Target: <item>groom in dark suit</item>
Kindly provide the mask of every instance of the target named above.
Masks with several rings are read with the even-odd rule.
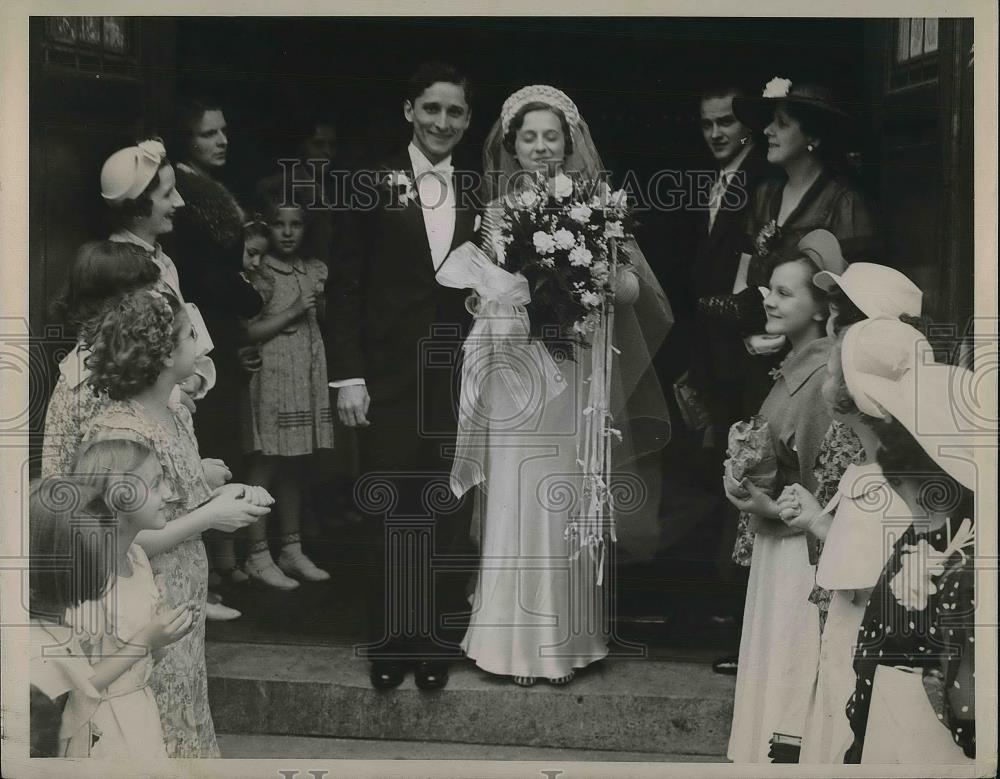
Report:
[[[340,420],[358,429],[362,472],[357,493],[368,527],[365,589],[371,634],[367,648],[372,686],[382,689],[398,686],[410,666],[420,689],[441,689],[448,680],[448,658],[462,654],[447,631],[442,632],[444,615],[469,610],[464,598],[461,573],[432,563],[450,555],[452,563],[468,550],[468,513],[448,489],[456,426],[456,390],[462,342],[471,319],[465,308],[466,292],[440,286],[435,277],[451,250],[473,237],[476,211],[450,161],[470,122],[470,93],[468,79],[448,64],[423,64],[410,80],[402,114],[413,127],[410,145],[389,158],[361,191],[375,194],[372,207],[355,208],[359,250],[331,263],[327,334],[328,368]]]

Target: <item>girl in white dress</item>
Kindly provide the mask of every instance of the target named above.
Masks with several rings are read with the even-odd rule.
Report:
[[[66,648],[68,657],[90,664],[91,673],[62,671],[67,661],[58,664],[59,678],[67,678],[72,686],[63,714],[60,741],[60,756],[166,758],[158,709],[149,682],[155,653],[187,634],[194,623],[191,611],[184,606],[155,616],[157,594],[146,554],[133,542],[138,531],[163,527],[162,475],[153,453],[133,442],[111,441],[94,445],[81,455],[80,468],[94,476],[77,479],[49,478],[32,486],[31,509],[33,566],[45,571],[44,559],[73,558],[69,570],[48,573],[50,589],[66,607],[64,623],[72,629],[73,640],[62,647],[43,649],[37,664],[41,690],[63,691],[52,685],[52,662],[44,662],[47,653],[55,658]],[[55,639],[61,633],[49,631]]]
[[[771,742],[780,736],[796,739],[802,736],[818,667],[820,630],[817,608],[807,600],[815,581],[815,567],[810,564],[807,537],[801,529],[784,526],[776,500],[746,479],[737,484],[728,473],[723,479],[728,500],[739,509],[752,515],[750,528],[755,534],[740,648],[733,719],[727,755],[735,763],[768,763]],[[847,264],[835,253],[803,252],[777,261],[764,302],[769,335],[785,335],[791,348],[775,375],[775,382],[758,413],[767,420],[778,465],[776,490],[797,482],[811,491],[815,489],[814,467],[821,442],[832,421],[820,393],[832,341],[824,335],[828,311],[826,294],[812,282],[818,271],[842,272]]]
[[[603,169],[587,127],[572,99],[556,88],[540,85],[523,88],[507,99],[483,151],[487,181],[497,185],[484,216],[479,247],[461,246],[438,270],[440,284],[476,289],[475,315],[487,338],[470,337],[466,350],[462,395],[476,394],[482,401],[472,416],[462,419],[451,484],[458,495],[476,485],[482,559],[469,628],[461,646],[480,668],[528,687],[542,676],[554,684],[569,683],[577,670],[606,656],[613,577],[602,573],[605,556],[582,546],[572,532],[580,515],[583,475],[578,459],[591,369],[591,349],[582,347],[557,365],[530,317],[530,286],[521,274],[504,271],[503,215],[509,198],[517,194],[517,173],[546,171],[556,182],[563,171],[594,177]],[[643,524],[655,524],[659,500],[658,451],[669,441],[669,420],[663,395],[648,365],[673,322],[668,301],[637,246],[631,241],[627,248],[631,263],[621,272],[616,285],[615,355],[611,402],[616,428],[622,430],[624,443],[613,451],[615,475],[631,467],[640,495],[623,535]],[[504,354],[499,372],[476,362],[485,352]],[[510,382],[532,388],[526,401],[509,392]],[[594,538],[602,549],[611,541]],[[630,421],[643,417],[641,429]]]
[[[840,763],[853,738],[844,705],[855,689],[854,655],[859,629],[872,588],[876,585],[892,546],[892,532],[899,532],[898,518],[908,515],[904,501],[890,486],[876,460],[880,442],[872,427],[873,417],[861,413],[844,385],[841,344],[846,329],[867,318],[920,318],[923,292],[901,273],[888,267],[869,263],[853,263],[841,276],[822,271],[814,277],[814,283],[831,292],[837,301],[831,329],[838,338],[831,353],[821,393],[831,413],[857,436],[864,450],[860,463],[847,465],[833,498],[825,507],[799,483],[785,488],[778,500],[782,520],[791,527],[802,529],[825,543],[817,568],[817,585],[832,593],[821,645],[818,674],[802,740],[800,763]],[[908,344],[899,351],[900,368],[912,362],[917,351]]]

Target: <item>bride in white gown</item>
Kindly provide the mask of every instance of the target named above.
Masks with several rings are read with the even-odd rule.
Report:
[[[517,196],[519,171],[546,171],[553,177],[564,171],[594,179],[604,170],[586,125],[570,97],[550,86],[529,86],[509,96],[484,148],[484,171],[491,188],[478,247],[460,246],[438,273],[440,283],[477,290],[471,302],[477,323],[466,345],[459,438],[451,484],[458,495],[478,484],[477,515],[480,534],[481,563],[469,627],[461,646],[480,668],[528,687],[540,676],[557,685],[569,682],[577,670],[607,655],[613,582],[601,572],[607,570],[609,538],[587,538],[582,510],[583,476],[577,448],[583,434],[591,365],[590,348],[562,349],[534,322],[527,279],[504,271],[503,213],[511,198]],[[622,247],[631,261],[621,266],[615,286],[614,361],[610,409],[623,440],[612,449],[612,493],[618,495],[618,535],[624,543],[648,544],[655,533],[659,495],[659,450],[669,441],[670,425],[665,402],[650,361],[673,322],[668,300],[633,240]]]

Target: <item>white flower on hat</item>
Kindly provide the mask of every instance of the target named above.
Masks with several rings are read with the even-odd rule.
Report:
[[[788,96],[792,83],[790,79],[778,77],[775,77],[766,84],[761,97],[768,98],[783,98]]]

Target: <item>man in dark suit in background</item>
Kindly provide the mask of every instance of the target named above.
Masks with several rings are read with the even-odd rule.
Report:
[[[372,204],[357,203],[354,215],[363,249],[342,263],[333,258],[328,286],[328,368],[339,417],[346,426],[358,428],[361,474],[357,491],[370,530],[368,567],[372,576],[358,583],[368,603],[371,637],[366,653],[372,662],[370,681],[379,690],[398,686],[411,664],[420,689],[437,689],[448,683],[448,658],[462,655],[454,640],[441,631],[443,614],[466,610],[461,574],[433,571],[430,558],[444,553],[459,557],[468,551],[468,512],[452,496],[448,486],[456,426],[455,378],[470,317],[465,308],[466,292],[440,286],[435,276],[452,249],[473,237],[476,212],[451,166],[451,156],[470,121],[469,81],[449,65],[429,64],[421,66],[410,82],[402,113],[413,129],[411,144],[389,158],[357,194],[372,195]]]
[[[738,121],[732,110],[733,96],[745,94],[739,86],[722,85],[703,92],[700,101],[700,118],[703,137],[717,167],[706,198],[708,208],[698,212],[696,251],[692,269],[692,291],[695,301],[706,297],[732,293],[747,269],[739,267],[748,243],[744,222],[751,195],[767,171],[765,152],[754,140],[751,129]],[[760,399],[746,397],[744,382],[752,360],[736,330],[699,311],[696,315],[691,342],[689,381],[705,401],[711,425],[710,454],[708,462],[710,484],[720,485],[728,431],[731,424],[756,413]],[[737,584],[746,578],[729,558],[736,535],[737,515],[720,495],[719,505],[699,531],[717,551],[716,574],[719,583],[730,585],[734,591],[719,599],[715,614],[738,619],[742,611],[742,588]],[[717,663],[717,670],[725,671],[736,666],[727,662]]]

